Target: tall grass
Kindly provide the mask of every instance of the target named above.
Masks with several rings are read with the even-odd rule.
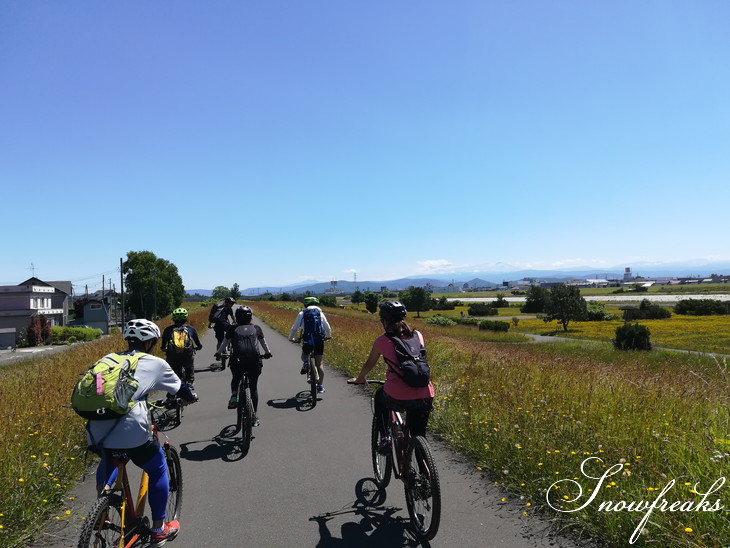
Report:
[[[68,492],[87,466],[84,456],[86,446],[84,421],[69,408],[71,390],[79,375],[104,354],[125,349],[126,345],[119,333],[91,342],[79,343],[60,353],[3,367],[0,371],[0,478],[0,547],[22,546],[50,516],[60,520],[73,519],[72,510],[63,502],[68,500]],[[190,323],[199,329],[206,329],[208,309],[199,309],[191,312]],[[162,328],[172,322],[168,319],[159,323]]]
[[[730,373],[725,362],[703,356],[664,352],[636,353],[615,351],[608,343],[571,342],[546,345],[502,345],[453,337],[451,329],[436,328],[414,321],[425,334],[438,397],[430,426],[457,449],[471,456],[485,475],[485,480],[504,485],[522,500],[524,516],[539,511],[563,525],[616,545],[626,545],[646,512],[599,511],[601,501],[653,501],[671,479],[677,482],[663,497],[670,502],[702,499],[695,491],[704,492],[719,478],[730,476],[730,415]],[[727,546],[730,539],[727,511],[655,511],[634,545],[701,546]],[[325,361],[353,375],[358,371],[381,327],[371,317],[326,309],[335,336],[326,350]],[[552,505],[567,510],[578,509],[598,483],[580,473],[582,461],[596,457],[603,461],[591,461],[590,475],[597,476],[615,464],[622,469],[597,493],[595,502],[576,512],[558,512],[548,506],[546,496],[550,490]],[[294,313],[267,303],[257,303],[255,312],[278,331],[288,332]],[[721,498],[730,506],[729,487],[709,499]],[[550,489],[555,482],[572,478],[577,484],[558,483],[559,489]],[[583,497],[571,502],[579,494],[575,485],[582,485]]]

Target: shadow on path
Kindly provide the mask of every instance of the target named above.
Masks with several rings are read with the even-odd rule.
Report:
[[[313,409],[309,390],[298,392],[295,396],[285,399],[272,399],[267,401],[268,406],[278,409],[295,409],[301,412],[308,411]]]
[[[385,490],[378,487],[374,478],[362,478],[355,486],[356,499],[353,503],[340,509],[311,517],[310,520],[318,523],[320,539],[315,548],[363,548],[375,546],[382,548],[413,548],[418,547],[429,548],[431,544],[417,540],[412,533],[409,519],[394,516],[401,508],[384,505],[387,496]],[[353,519],[342,524],[340,528],[340,539],[334,536],[327,523],[337,516],[341,516],[351,514]]]
[[[241,445],[241,438],[232,438],[239,430],[236,424],[224,427],[220,434],[208,440],[200,440],[183,443],[180,444],[180,455],[181,459],[193,461],[221,460],[225,462],[236,462],[247,456],[243,453]],[[190,449],[193,444],[208,444],[199,449]],[[252,436],[252,440],[256,438]]]

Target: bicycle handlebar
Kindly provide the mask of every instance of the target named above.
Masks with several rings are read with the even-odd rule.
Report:
[[[348,384],[357,385],[369,385],[367,384],[384,385],[386,381],[380,380],[376,380],[366,379],[366,383],[357,383],[352,381],[352,379],[348,379],[347,382]]]

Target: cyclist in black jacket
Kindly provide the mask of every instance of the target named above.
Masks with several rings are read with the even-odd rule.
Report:
[[[247,306],[241,306],[235,310],[236,325],[229,326],[225,333],[224,339],[220,344],[216,353],[216,359],[230,342],[232,350],[230,365],[232,375],[231,388],[231,395],[228,405],[228,409],[235,409],[237,405],[237,389],[244,369],[249,377],[249,384],[255,417],[252,426],[259,426],[260,422],[257,416],[258,398],[257,383],[263,367],[262,358],[267,359],[272,357],[261,327],[251,323],[253,314],[251,308]]]

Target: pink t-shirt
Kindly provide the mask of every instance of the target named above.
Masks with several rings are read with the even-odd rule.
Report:
[[[433,397],[435,393],[432,383],[429,382],[428,386],[419,388],[412,387],[406,384],[397,373],[393,371],[392,367],[388,365],[386,373],[386,382],[384,386],[385,393],[392,398],[402,400],[409,400]],[[374,345],[376,349],[380,352],[382,356],[393,363],[398,363],[395,347],[389,338],[385,335],[382,335],[375,340]],[[417,335],[422,345],[424,344],[423,337],[420,332],[414,331],[415,337]]]

